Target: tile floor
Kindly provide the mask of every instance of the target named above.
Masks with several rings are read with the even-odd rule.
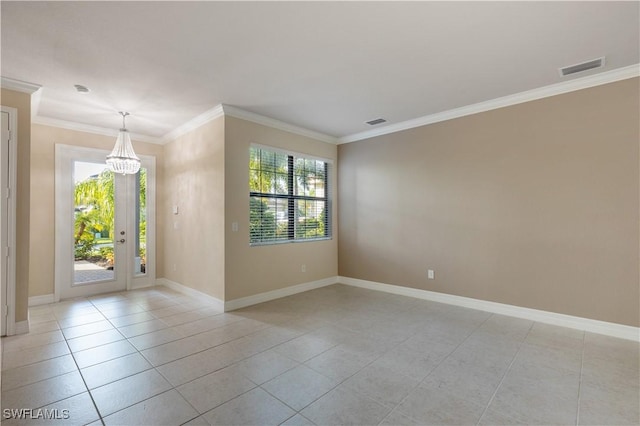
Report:
[[[228,313],[219,313],[202,302],[161,287],[92,297],[30,308],[31,333],[3,339],[2,408],[47,408],[47,413],[70,418],[58,420],[2,420],[5,424],[178,425],[325,425],[510,424],[615,425],[639,423],[639,344],[629,341],[415,299],[339,285],[335,285]]]

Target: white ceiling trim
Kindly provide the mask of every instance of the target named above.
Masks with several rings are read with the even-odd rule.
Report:
[[[348,143],[410,129],[453,119],[535,100],[605,84],[640,76],[640,63],[621,68],[543,87],[474,104],[421,117],[342,137],[337,140],[339,144]]]
[[[162,137],[162,143],[168,143],[193,130],[207,123],[224,115],[223,106],[220,104],[213,108],[199,115],[169,132]]]
[[[640,76],[640,64],[635,64],[630,66],[567,81],[507,96],[425,116],[338,138],[228,105],[220,104],[178,127],[160,138],[132,133],[132,139],[157,144],[165,144],[215,119],[226,115],[296,134],[332,144],[343,144],[371,138],[453,119],[570,92]],[[117,136],[117,130],[40,116],[32,117],[32,123],[109,136]],[[41,86],[3,77],[1,87],[26,93],[36,93]]]
[[[42,95],[43,91],[39,89],[31,94],[31,116],[32,122],[38,115],[38,113]]]
[[[43,86],[36,84],[27,82],[6,77],[2,76],[0,79],[0,87],[7,89],[29,94],[32,94],[40,89]]]
[[[325,134],[294,125],[278,120],[247,111],[243,110],[239,108],[223,104],[222,107],[224,111],[224,114],[237,118],[246,120],[255,123],[307,137],[328,143],[337,144],[339,139]]]
[[[37,124],[77,131],[101,135],[117,137],[119,129],[95,126],[52,118],[37,116],[32,119],[32,124]],[[146,135],[134,133],[130,133],[131,138],[132,140],[157,144],[164,144],[162,139]]]
[[[41,85],[37,84],[5,77],[0,77],[0,86],[4,89],[12,90],[24,93],[31,94],[31,116],[32,122],[37,116],[42,94]]]

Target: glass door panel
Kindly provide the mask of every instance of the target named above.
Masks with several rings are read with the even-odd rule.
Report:
[[[147,224],[147,194],[146,190],[147,186],[147,169],[142,166],[135,178],[135,192],[134,197],[136,201],[135,210],[135,217],[134,226],[135,230],[134,235],[135,240],[133,253],[134,259],[134,276],[141,276],[146,274],[146,262]]]
[[[115,279],[116,257],[114,252],[115,228],[115,177],[113,172],[109,170],[106,164],[81,161],[73,161],[73,170],[74,192],[73,196],[74,206],[73,216],[74,224],[73,234],[74,248],[73,270],[74,285],[82,285]]]
[[[143,166],[137,175],[113,174],[105,163],[106,151],[74,146],[56,145],[56,204],[55,225],[56,257],[55,295],[56,300],[155,285],[155,227],[155,161],[153,157],[141,156]]]

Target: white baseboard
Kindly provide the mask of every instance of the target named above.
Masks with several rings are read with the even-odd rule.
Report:
[[[139,285],[133,284],[132,284],[131,288],[127,289],[130,290],[136,290],[141,289],[154,287],[157,283],[155,282],[157,280],[153,280],[155,281],[152,283],[138,284]]]
[[[188,296],[203,300],[211,304],[214,308],[218,309],[222,312],[224,311],[225,305],[224,301],[207,294],[183,285],[165,278],[156,278],[156,285],[162,285],[184,294]]]
[[[25,334],[29,332],[29,320],[27,319],[28,320],[20,321],[16,322],[14,331],[16,335],[21,334]]]
[[[28,306],[35,306],[53,303],[55,302],[55,298],[54,294],[48,294],[44,295],[36,296],[29,297],[28,302]]]
[[[338,282],[342,284],[406,296],[469,308],[504,315],[591,332],[634,341],[640,341],[640,328],[636,327],[545,311],[505,304],[424,290],[346,277],[338,276]]]
[[[233,300],[226,302],[204,293],[165,278],[160,278],[156,279],[156,285],[163,285],[174,290],[195,298],[208,301],[217,308],[222,311],[226,312],[257,304],[284,297],[303,292],[338,283],[338,277],[331,277],[324,279],[300,284],[280,289]]]
[[[224,303],[225,311],[230,311],[257,304],[284,297],[311,290],[338,283],[338,277],[330,277],[325,279],[304,283],[284,288],[245,297],[232,300]]]

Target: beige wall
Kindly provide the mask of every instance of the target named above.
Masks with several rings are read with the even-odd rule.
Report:
[[[108,150],[112,150],[116,137],[99,135],[47,126],[34,124],[31,129],[32,146],[31,155],[31,239],[30,258],[29,296],[47,295],[54,293],[54,263],[55,243],[54,239],[55,185],[55,144],[61,144]],[[164,181],[163,164],[163,146],[154,144],[133,141],[135,153],[156,156],[156,170],[157,206],[161,205],[161,190]],[[157,246],[157,266],[156,275],[159,277],[163,275],[162,255],[163,251],[162,217],[160,209],[157,209],[157,230],[156,234]]]
[[[337,146],[233,118],[227,117],[214,120],[163,146],[134,142],[136,152],[156,156],[158,169],[157,196],[157,275],[226,301],[337,275],[337,228],[334,224],[333,239],[328,241],[255,247],[249,247],[248,222],[248,155],[250,142],[254,142],[330,159],[336,162]],[[106,149],[111,149],[114,138],[34,124],[32,128],[31,219],[32,240],[31,258],[39,261],[31,263],[30,296],[52,294],[54,289],[54,223],[51,213],[54,209],[55,143]],[[331,173],[332,191],[335,195],[335,163]],[[238,233],[231,232],[231,224],[234,220],[240,224]],[[332,216],[337,217],[335,196]],[[307,264],[307,272],[302,274],[300,266]],[[178,206],[178,215],[173,214],[173,206]]]
[[[225,119],[221,117],[198,128],[165,145],[165,186],[163,192],[163,200],[159,208],[164,218],[162,225],[165,239],[164,264],[164,277],[170,280],[223,300],[225,296],[224,245],[225,232],[224,223],[225,137]],[[178,214],[174,215],[171,210],[174,205],[178,206]]]
[[[344,276],[487,300],[634,326],[640,325],[639,252],[639,79],[636,78],[339,146],[339,194],[340,210],[339,271]],[[426,280],[427,268],[435,269],[436,280]]]
[[[225,223],[226,228],[225,261],[225,297],[226,301],[313,281],[337,276],[337,229],[335,225],[337,214],[337,204],[335,194],[337,146],[232,117],[226,117],[225,142]],[[249,147],[251,143],[256,143],[329,159],[335,161],[330,175],[331,194],[333,192],[333,239],[324,241],[258,246],[250,247],[249,242],[249,183],[248,179]],[[237,222],[239,226],[238,232],[231,232],[233,222]],[[301,272],[301,264],[306,264],[306,273]]]
[[[29,191],[30,187],[30,160],[31,138],[31,95],[6,89],[1,89],[0,97],[1,105],[18,109],[18,117],[17,166],[16,211],[16,292],[15,321],[18,322],[27,320],[29,281],[29,239],[30,227],[29,223],[30,199]]]
[[[344,145],[336,146],[232,117],[218,118],[164,146],[134,142],[136,152],[157,156],[158,176],[157,213],[157,275],[227,301],[339,275],[441,292],[637,326],[640,322],[639,249],[639,79],[633,79]],[[335,160],[332,175],[334,239],[327,241],[249,247],[248,149],[252,142]],[[19,280],[28,280],[30,297],[53,293],[54,143],[111,149],[114,138],[38,125],[29,126],[29,95],[2,90],[3,105],[20,107],[20,118],[20,149],[31,146],[31,157],[19,159],[19,184],[31,181],[31,198],[19,200],[19,235],[29,235],[29,216],[31,221],[31,266],[26,255],[18,266]],[[27,286],[18,285],[18,321],[26,317]],[[426,280],[426,268],[436,269],[436,280]],[[239,232],[232,232],[232,222],[239,223]],[[179,215],[172,215],[173,206],[178,205]]]

